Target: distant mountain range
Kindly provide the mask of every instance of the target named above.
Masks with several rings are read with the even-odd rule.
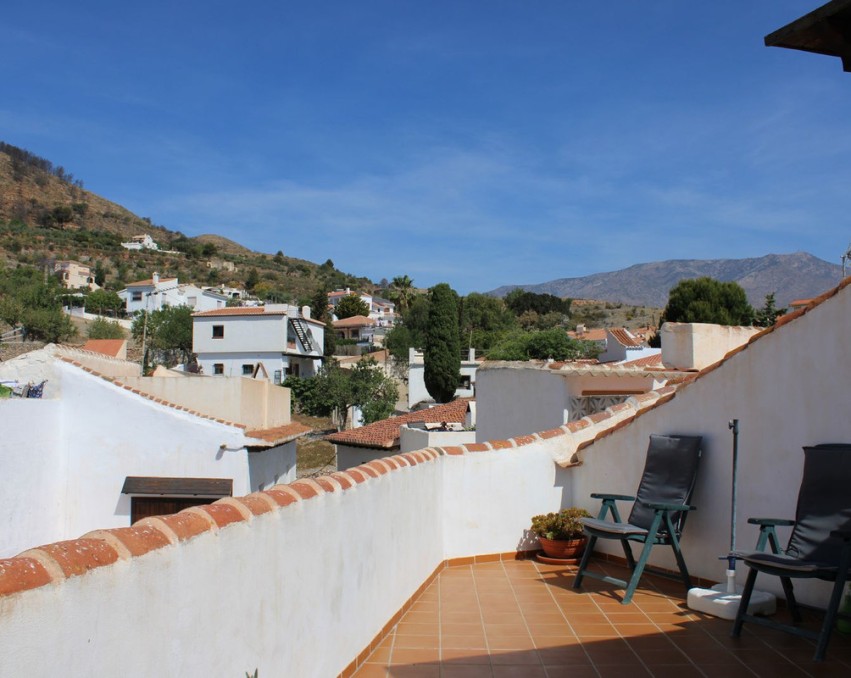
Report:
[[[561,297],[617,302],[638,306],[664,307],[667,303],[669,290],[681,280],[707,276],[723,281],[735,281],[744,289],[751,304],[761,308],[767,294],[774,293],[777,305],[784,308],[793,300],[813,297],[833,287],[840,281],[842,272],[841,266],[827,262],[805,252],[790,254],[771,254],[758,258],[702,260],[674,260],[637,264],[621,270],[575,278],[564,278],[538,284],[506,285],[487,293],[501,298],[517,287],[528,291],[551,294]]]

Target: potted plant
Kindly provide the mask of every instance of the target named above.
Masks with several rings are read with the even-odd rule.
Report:
[[[581,557],[587,542],[580,519],[584,517],[591,517],[590,513],[584,509],[572,507],[557,512],[533,516],[530,531],[536,535],[544,552],[547,557],[562,560],[576,560]]]

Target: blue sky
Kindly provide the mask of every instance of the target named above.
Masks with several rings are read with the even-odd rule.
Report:
[[[763,46],[763,36],[820,5],[820,0],[617,1],[607,2],[481,0],[277,2],[30,2],[4,7],[0,67],[0,140],[28,149],[69,170],[91,190],[186,236],[216,233],[256,250],[323,262],[330,257],[339,269],[376,280],[408,273],[423,288],[446,280],[461,293],[616,270],[640,262],[687,258],[736,258],[805,251],[837,264],[850,239],[851,78],[837,59]]]

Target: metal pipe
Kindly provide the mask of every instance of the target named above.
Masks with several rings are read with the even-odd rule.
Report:
[[[728,428],[732,430],[733,438],[732,484],[731,501],[731,521],[730,544],[730,552],[728,556],[728,569],[735,570],[735,566],[737,507],[737,478],[739,419],[734,419],[728,422]]]

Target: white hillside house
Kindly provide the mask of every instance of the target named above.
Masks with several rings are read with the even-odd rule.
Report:
[[[261,307],[233,307],[198,313],[193,316],[193,350],[204,375],[219,376],[244,376],[267,379],[277,384],[282,383],[287,375],[302,376],[313,376],[322,364],[325,324],[311,319],[309,306],[302,309],[285,304],[268,304]]]
[[[168,306],[187,306],[197,312],[213,310],[225,307],[228,299],[225,295],[215,291],[203,289],[191,284],[180,284],[177,278],[161,278],[155,271],[151,279],[139,281],[128,284],[126,288],[117,294],[125,302],[125,311],[129,315],[142,311],[152,312]]]

